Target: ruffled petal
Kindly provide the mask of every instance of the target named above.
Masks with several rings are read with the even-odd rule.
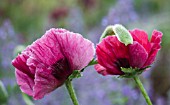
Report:
[[[46,95],[57,88],[57,87],[61,86],[64,82],[64,80],[60,81],[62,80],[59,81],[52,75],[51,74],[52,71],[45,67],[40,67],[42,68],[37,68],[36,71],[35,78],[34,83],[35,81],[35,85],[33,91],[34,89],[34,93],[33,95],[34,99],[38,100],[39,99],[43,98],[44,96],[45,95]]]
[[[12,65],[19,70],[26,74],[32,78],[34,78],[34,74],[32,73],[31,72],[29,68],[26,63],[28,58],[30,57],[27,55],[26,54],[28,53],[24,52],[23,53],[18,55],[12,62]]]
[[[56,30],[60,32],[60,31],[65,32],[65,30],[63,29],[52,29],[48,31],[40,38],[41,39],[36,40],[33,44],[29,46],[33,54],[32,53],[32,57],[41,63],[46,64],[44,65],[49,66],[53,64],[64,57],[61,51],[60,46],[56,38],[55,32]]]
[[[60,43],[60,46],[63,54],[67,59],[69,62],[70,66],[72,70],[80,70],[84,68],[84,67],[88,65],[88,63],[92,60],[95,53],[94,48],[94,44],[90,41],[82,37],[83,36],[77,33],[67,32],[62,34],[57,32],[55,33],[59,43]]]
[[[42,37],[26,48],[27,49],[21,53],[23,54],[18,55],[16,59],[13,60],[12,64],[16,67],[16,71],[17,83],[19,84],[22,91],[34,97],[34,99],[40,99],[53,90],[62,85],[67,78],[72,72],[74,70],[79,70],[83,68],[93,59],[94,53],[94,47],[93,43],[88,40],[83,38],[80,34],[73,33],[63,29],[52,29],[48,31]]]
[[[155,59],[157,54],[161,47],[160,44],[162,39],[162,35],[163,35],[160,31],[154,30],[152,34],[151,41],[151,50],[149,54],[149,56],[146,62],[145,63],[144,67],[151,65]]]
[[[129,53],[130,57],[129,58],[129,62],[131,67],[136,68],[134,67],[141,68],[143,66],[146,61],[148,57],[148,54],[143,46],[136,41],[134,41],[133,44],[129,45]]]
[[[15,71],[16,78],[17,82],[20,87],[21,91],[31,96],[33,95],[34,78],[34,73],[30,70],[28,65],[26,63],[29,58],[30,52],[29,53],[29,48],[25,48],[27,49],[25,50],[20,54],[12,61],[12,65],[16,68]]]
[[[15,72],[17,83],[20,87],[21,91],[31,96],[33,96],[33,92],[34,82],[33,78],[32,78],[28,75],[17,69],[15,69]]]
[[[150,42],[149,42],[147,33],[144,31],[139,29],[135,29],[131,31],[130,32],[132,36],[134,41],[136,41],[142,45],[149,54],[151,47]]]
[[[83,38],[82,35],[75,33],[73,33],[63,29],[52,29],[48,31],[42,37],[34,42],[30,47],[32,51],[33,55],[32,56],[37,59],[44,64],[46,64],[46,66],[49,66],[66,57],[70,64],[71,69],[74,70],[78,70],[84,68],[92,59],[94,55],[94,47],[93,43],[88,40]]]
[[[162,38],[163,35],[162,32],[155,30],[154,30],[152,34],[151,41],[151,43],[153,43],[152,49],[160,49],[160,45]]]

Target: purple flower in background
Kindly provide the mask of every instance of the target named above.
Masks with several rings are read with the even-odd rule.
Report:
[[[19,55],[12,61],[13,66],[16,68],[15,71],[17,82],[23,92],[31,96],[35,99],[40,99],[63,84],[68,77],[70,75],[71,75],[74,70],[80,70],[87,66],[88,64],[92,59],[94,55],[94,47],[93,43],[86,39],[81,36],[80,34],[76,33],[70,32],[64,29],[52,29],[48,31],[42,36],[42,37],[29,46]]]
[[[107,15],[107,16],[104,17],[102,21],[102,25],[105,26],[112,24],[118,24],[116,23],[126,24],[130,22],[133,22],[138,19],[138,14],[136,12],[133,3],[134,5],[134,0],[117,0],[116,4],[111,8],[110,9]]]

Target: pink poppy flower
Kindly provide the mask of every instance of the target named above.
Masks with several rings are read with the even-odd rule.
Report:
[[[123,68],[132,68],[142,70],[151,65],[154,61],[157,54],[160,49],[160,45],[162,37],[162,33],[156,30],[153,31],[151,40],[149,42],[147,33],[141,30],[137,29],[134,30],[128,32],[132,33],[131,34],[133,38],[133,44],[128,44],[130,45],[125,46],[125,44],[121,43],[115,35],[109,36],[108,36],[105,38],[97,45],[96,52],[98,64],[95,65],[95,70],[96,68],[97,72],[105,76],[106,75],[124,75],[124,72],[120,69]]]
[[[93,59],[94,53],[94,47],[93,43],[86,39],[81,36],[80,34],[76,33],[70,32],[64,29],[51,29],[45,33],[40,39],[38,39],[30,45],[20,54],[12,61],[12,63],[15,68],[15,73],[18,85],[19,85],[21,90],[25,93],[31,96],[35,99],[40,99],[63,84],[68,77],[68,76],[72,74],[74,70],[80,70],[87,66],[89,62]]]

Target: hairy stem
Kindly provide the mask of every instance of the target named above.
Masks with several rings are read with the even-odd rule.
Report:
[[[152,105],[152,103],[144,87],[143,86],[143,85],[138,76],[135,76],[134,79],[136,83],[143,95],[148,105]]]
[[[67,79],[65,83],[67,89],[71,99],[74,105],[79,105],[76,95],[71,82],[70,79]]]

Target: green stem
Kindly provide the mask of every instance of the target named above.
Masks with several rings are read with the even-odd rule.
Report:
[[[143,95],[148,105],[152,105],[152,103],[144,87],[143,86],[143,85],[138,76],[135,76],[134,79],[139,88]]]
[[[69,93],[71,99],[74,105],[79,105],[76,95],[71,82],[70,79],[67,79],[65,82],[66,87]]]

